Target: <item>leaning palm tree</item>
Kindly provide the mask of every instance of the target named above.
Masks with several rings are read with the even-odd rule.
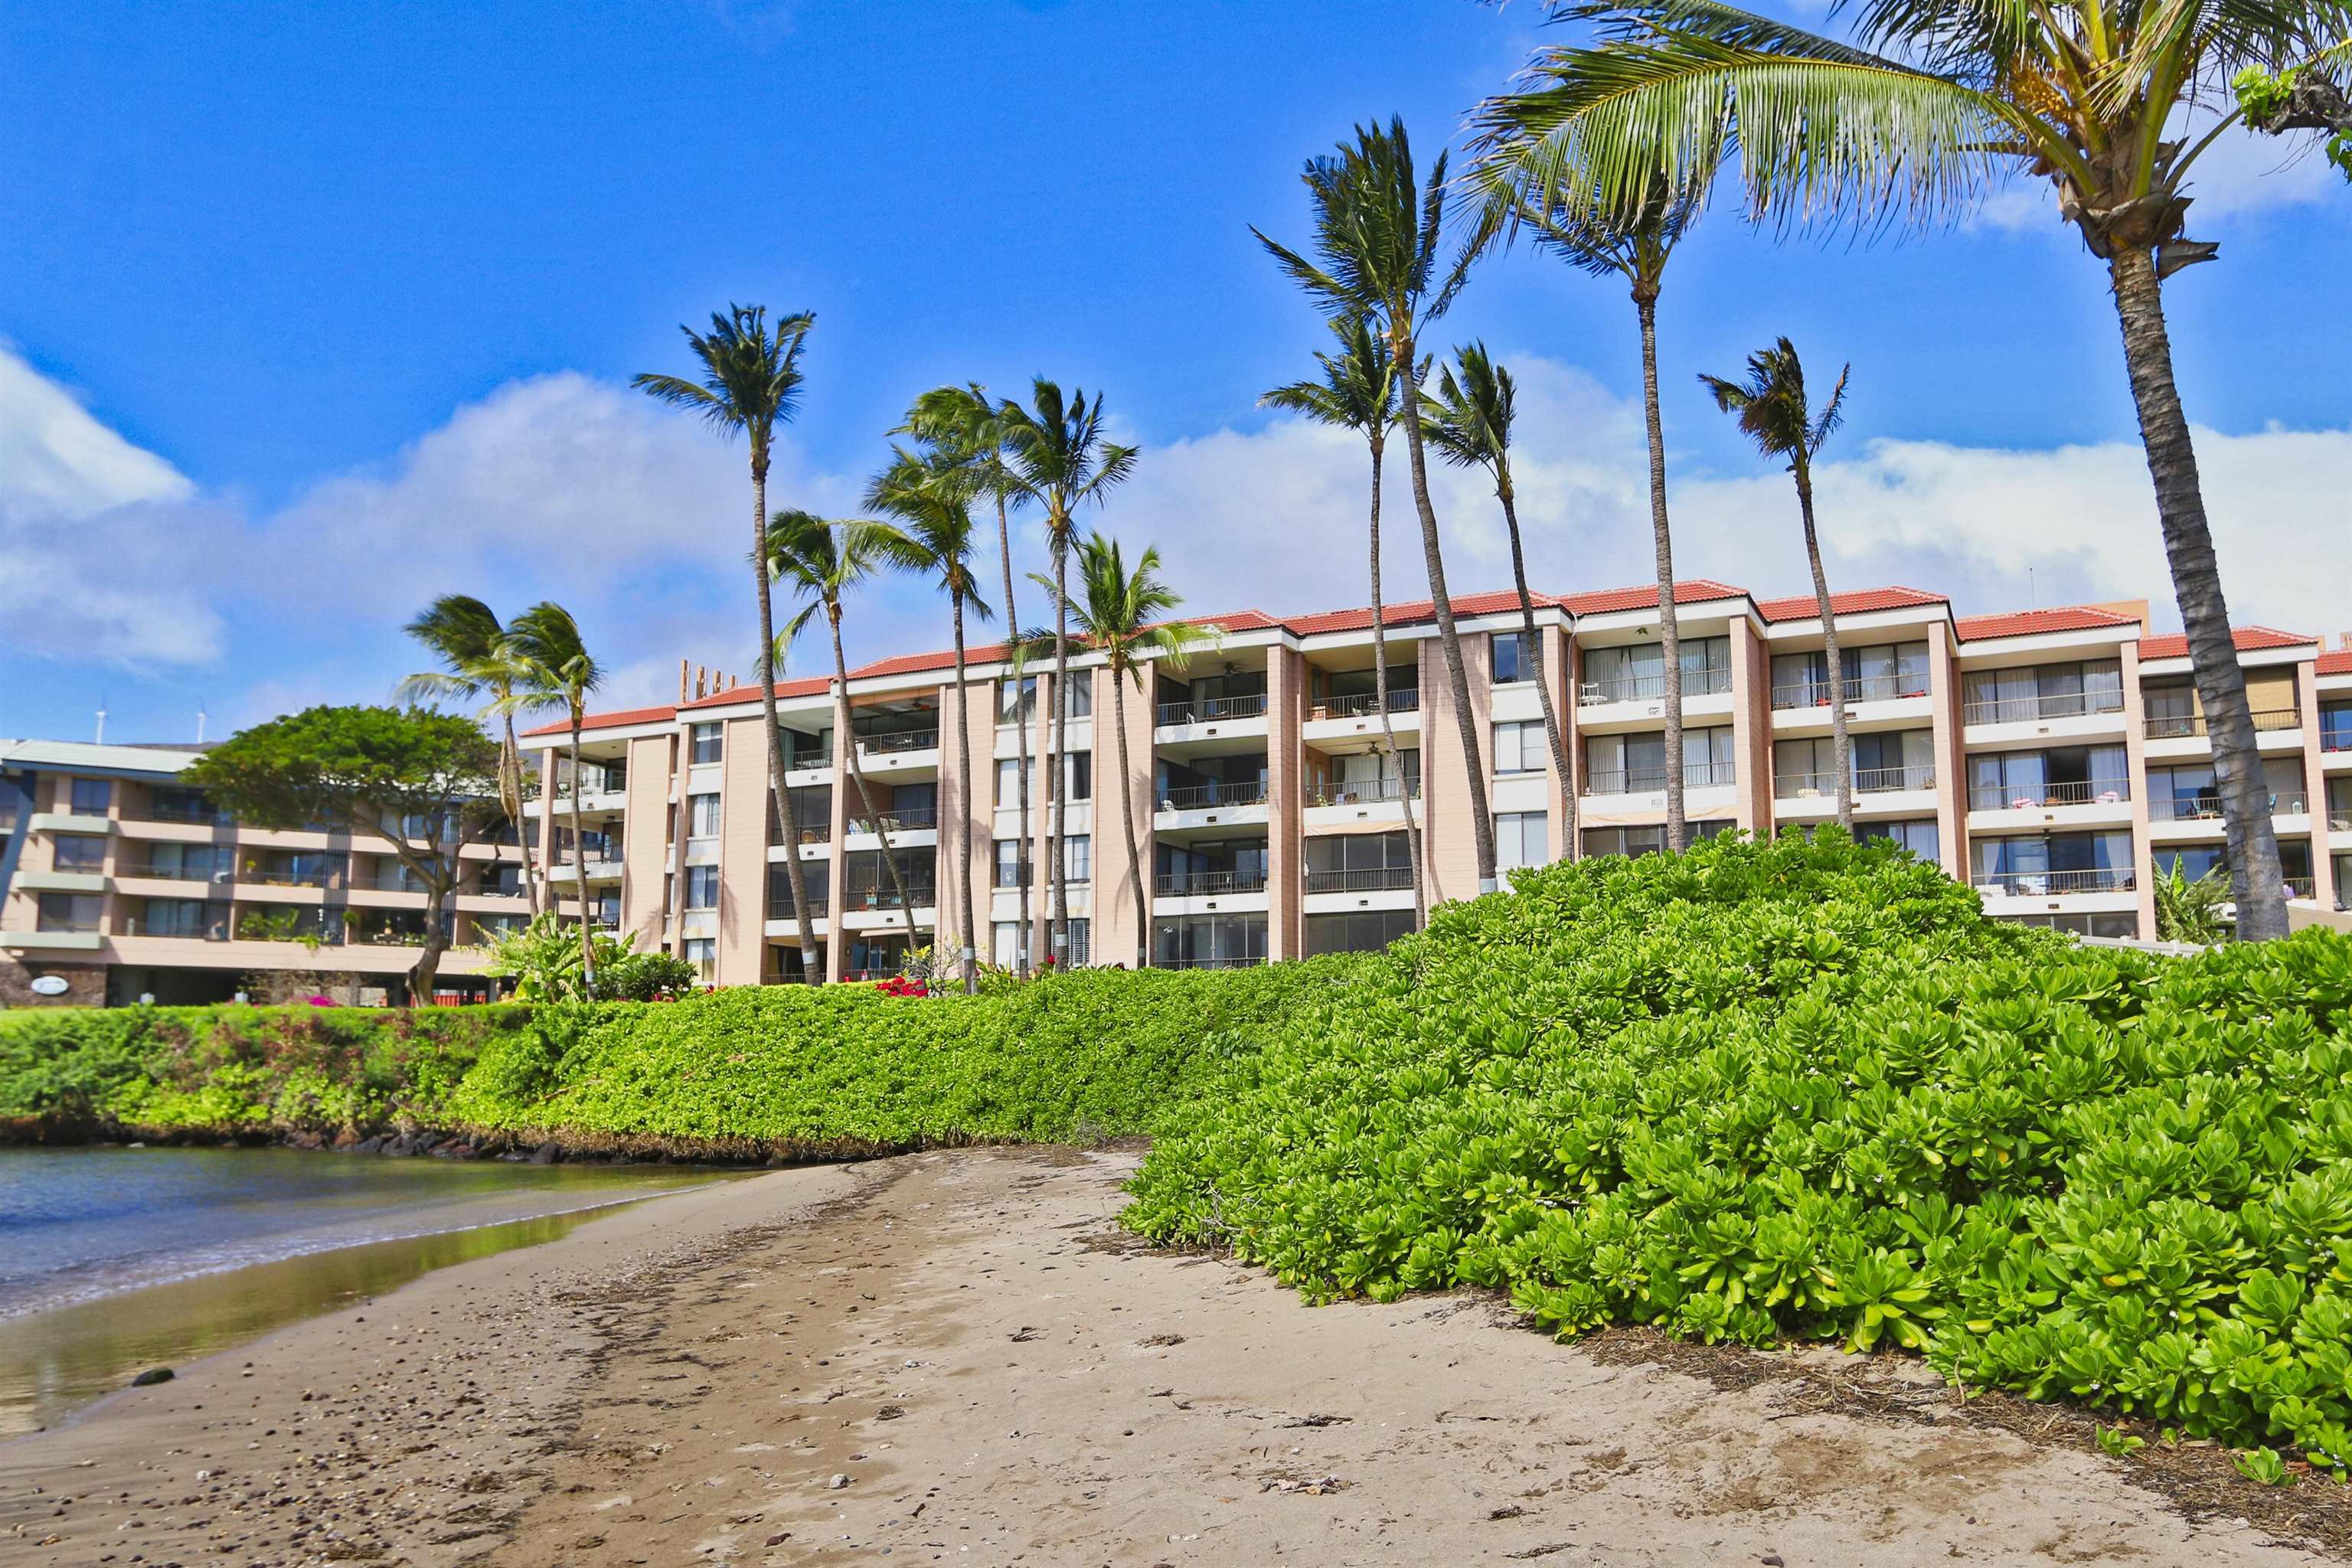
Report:
[[[522,768],[511,700],[527,674],[496,615],[481,600],[460,594],[440,596],[405,626],[407,633],[440,658],[443,669],[412,674],[400,682],[395,695],[404,701],[415,702],[442,698],[488,700],[483,713],[501,718],[499,787],[501,806],[518,836],[527,907],[534,918],[541,910],[541,899],[530,835],[522,819]]]
[[[688,409],[725,434],[742,433],[748,439],[753,495],[754,547],[752,554],[759,625],[758,683],[761,689],[769,758],[770,784],[787,845],[797,845],[799,836],[793,800],[786,784],[787,764],[775,693],[777,637],[764,544],[769,517],[766,494],[775,426],[794,417],[803,378],[799,360],[814,316],[805,311],[784,315],[769,331],[764,307],[731,305],[725,315],[714,313],[709,335],[680,327],[703,372],[700,382],[664,374],[640,374],[631,383],[665,403]],[[784,861],[794,906],[804,978],[821,973],[803,868],[796,852]]]
[[[570,812],[580,908],[579,927],[585,994],[593,1000],[595,979],[579,784],[582,769],[582,736],[588,696],[602,684],[604,672],[586,648],[573,616],[558,604],[544,601],[517,615],[506,630],[521,677],[516,693],[503,708],[562,711],[567,720],[573,783]]]
[[[1423,393],[1421,407],[1424,438],[1447,460],[1460,467],[1483,467],[1493,479],[1507,525],[1524,633],[1532,658],[1539,641],[1527,577],[1508,454],[1515,413],[1515,382],[1506,368],[1492,362],[1482,342],[1457,348],[1457,365],[1442,367],[1435,395]],[[1566,802],[1565,841],[1572,847],[1575,837],[1573,777],[1548,676],[1539,671],[1537,685],[1552,763]]]
[[[1389,430],[1398,418],[1397,377],[1388,353],[1387,338],[1372,331],[1368,318],[1359,315],[1331,321],[1341,346],[1338,353],[1317,353],[1323,378],[1286,384],[1265,393],[1260,402],[1304,416],[1320,424],[1361,431],[1368,441],[1370,461],[1369,523],[1370,608],[1373,637],[1375,700],[1381,724],[1384,766],[1401,773],[1390,696],[1381,553],[1381,521],[1384,454]],[[1402,803],[1417,928],[1427,923],[1422,838],[1410,788]]]
[[[2211,732],[2242,936],[2270,939],[2288,929],[2282,876],[2242,671],[2237,659],[2187,419],[2176,384],[2160,287],[2173,271],[2213,258],[2218,247],[2185,236],[2189,174],[2224,132],[2241,121],[2267,134],[2330,132],[2340,153],[2352,126],[2344,82],[2352,67],[2352,10],[2339,0],[2050,0],[2039,5],[1859,0],[1852,45],[1707,0],[1632,0],[1581,8],[1600,26],[1597,47],[1545,50],[1522,90],[1487,101],[1476,114],[1483,140],[1527,182],[1622,211],[1654,180],[1686,181],[1726,163],[1738,169],[1752,216],[1790,230],[1942,222],[1969,210],[2000,178],[2021,172],[2052,181],[2058,213],[2105,267],[2199,698]],[[2178,135],[2179,121],[2210,114],[2202,134]]]
[[[1405,409],[1419,406],[1417,346],[1419,331],[1440,317],[1460,289],[1475,250],[1466,247],[1443,279],[1437,275],[1449,188],[1446,155],[1439,154],[1425,182],[1417,181],[1409,141],[1400,117],[1386,128],[1358,126],[1352,142],[1307,162],[1302,177],[1308,190],[1315,230],[1313,259],[1252,229],[1275,260],[1334,320],[1363,317],[1385,337]],[[1444,574],[1438,529],[1429,492],[1421,422],[1404,418],[1412,487],[1422,530],[1425,566],[1465,757],[1480,893],[1497,887],[1493,822],[1489,815],[1478,720],[1470,708],[1467,678]]]
[[[868,790],[850,722],[847,673],[841,630],[846,592],[889,567],[907,563],[911,558],[904,533],[890,525],[869,520],[830,521],[804,510],[785,510],[772,516],[765,542],[769,568],[803,604],[780,634],[788,644],[819,612],[824,615],[830,633],[835,672],[834,686],[835,745],[845,751],[858,805],[874,825],[881,859],[903,913],[909,952],[917,946],[914,910],[891,844],[887,814],[877,806]]]
[[[1118,543],[1096,531],[1079,543],[1080,596],[1056,610],[1066,610],[1085,647],[1104,656],[1112,684],[1122,821],[1136,923],[1135,964],[1139,969],[1149,965],[1150,911],[1136,827],[1125,712],[1125,692],[1130,680],[1142,690],[1148,670],[1154,662],[1180,671],[1188,662],[1188,645],[1210,636],[1209,630],[1170,619],[1181,599],[1159,578],[1160,560],[1155,548],[1147,548],[1129,571]],[[1033,578],[1059,598],[1058,585],[1039,574]]]
[[[1066,724],[1069,708],[1068,680],[1067,572],[1077,510],[1088,503],[1101,504],[1109,490],[1132,474],[1139,448],[1108,442],[1104,436],[1104,399],[1099,393],[1092,403],[1076,387],[1066,401],[1058,384],[1041,376],[1033,381],[1031,407],[1006,399],[997,409],[1007,478],[1017,495],[1040,507],[1047,531],[1055,605],[1055,671],[1050,753],[1047,773],[1053,800],[1048,850],[1051,870],[1051,954],[1058,964],[1067,964],[1067,876],[1064,847],[1067,797]]]
[[[1014,571],[1009,524],[1009,510],[1029,499],[1013,479],[1006,460],[1003,424],[997,406],[979,383],[942,386],[919,395],[897,433],[911,434],[937,452],[957,458],[971,473],[978,493],[990,497],[995,507],[1007,627],[1017,626]],[[1030,733],[1032,715],[1020,701],[1021,676],[1014,671],[1016,767],[1015,790],[1019,851],[1015,866],[1025,865],[1030,854]],[[1013,968],[1024,979],[1029,974],[1032,912],[1030,880],[1024,873],[1018,877],[1018,938],[1014,945]]]
[[[1811,470],[1812,459],[1839,424],[1851,365],[1843,367],[1834,387],[1818,415],[1810,409],[1801,361],[1790,339],[1781,336],[1775,345],[1750,354],[1744,384],[1702,374],[1699,378],[1723,411],[1736,415],[1738,426],[1767,458],[1785,459],[1795,481],[1807,556],[1823,630],[1836,780],[1837,820],[1850,834],[1853,827],[1853,781],[1843,669],[1832,596],[1822,563],[1815,521]]]
[[[965,637],[965,612],[985,621],[993,612],[978,593],[971,563],[976,531],[971,510],[975,481],[971,468],[954,453],[935,448],[927,458],[896,447],[892,463],[868,485],[866,505],[898,520],[906,542],[890,550],[891,557],[932,578],[950,600],[955,668],[957,764],[960,799],[956,863],[961,935],[960,963],[966,994],[977,993],[977,931],[971,878],[974,800]]]

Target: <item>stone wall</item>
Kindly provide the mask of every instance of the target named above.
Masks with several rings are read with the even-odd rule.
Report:
[[[28,964],[13,954],[0,954],[0,1007],[39,1006],[100,1006],[106,1002],[106,971],[103,965],[53,963],[37,959]],[[32,989],[31,983],[36,978],[52,973],[68,982],[68,991],[57,995],[42,995]]]

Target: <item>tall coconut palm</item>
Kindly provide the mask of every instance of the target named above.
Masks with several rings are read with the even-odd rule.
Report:
[[[1859,0],[1853,44],[1706,0],[1634,0],[1583,9],[1600,26],[1597,46],[1545,50],[1523,89],[1481,106],[1480,132],[1531,181],[1609,209],[1625,209],[1655,179],[1679,182],[1722,164],[1738,169],[1752,216],[1787,229],[1943,223],[1969,209],[1999,178],[2020,172],[2052,182],[2058,213],[2105,268],[2197,689],[2211,733],[2242,936],[2269,939],[2287,930],[2282,875],[2242,671],[2238,663],[2190,436],[2174,374],[2160,286],[2172,272],[2214,257],[2218,247],[2185,236],[2189,175],[2222,133],[2242,120],[2265,133],[2352,132],[2344,79],[2352,67],[2352,10],[2338,0],[2050,0],[2035,5]],[[2179,121],[2201,113],[2214,118],[2202,135],[2176,135]]]
[[[967,995],[977,992],[975,904],[971,883],[972,820],[976,805],[971,742],[965,632],[966,613],[986,621],[993,612],[978,592],[971,562],[977,531],[970,510],[976,481],[971,468],[955,452],[935,448],[926,457],[894,447],[894,460],[869,484],[866,505],[898,520],[906,543],[889,552],[910,569],[934,578],[951,604],[956,696],[955,721],[960,805],[955,861],[961,926],[960,965]]]
[[[1381,558],[1381,526],[1384,454],[1390,429],[1398,417],[1397,381],[1384,335],[1375,332],[1366,316],[1337,319],[1330,323],[1341,344],[1339,353],[1317,353],[1323,378],[1290,384],[1265,393],[1260,402],[1304,416],[1321,424],[1360,431],[1368,441],[1370,461],[1369,521],[1370,585],[1373,638],[1375,700],[1380,718],[1384,767],[1402,775],[1389,694],[1389,672]],[[1408,787],[1402,803],[1417,928],[1427,923],[1422,837],[1412,790]]]
[[[957,457],[973,475],[978,492],[992,500],[996,513],[1006,626],[1017,626],[1015,580],[1009,522],[1009,510],[1029,499],[1013,479],[1006,459],[1003,425],[997,407],[978,382],[961,386],[944,385],[919,396],[898,433],[910,434],[940,452]],[[1014,670],[1016,766],[1015,789],[1019,853],[1015,866],[1025,865],[1030,857],[1031,712],[1019,700],[1022,677]],[[1032,905],[1029,878],[1024,873],[1018,877],[1018,933],[1013,962],[1016,973],[1025,979],[1031,969]]]
[[[1189,661],[1188,645],[1211,636],[1207,630],[1171,619],[1181,599],[1160,579],[1160,560],[1155,548],[1146,547],[1130,572],[1116,542],[1095,531],[1078,544],[1080,595],[1065,607],[1086,647],[1105,656],[1112,685],[1122,822],[1136,924],[1135,965],[1139,969],[1149,963],[1150,910],[1136,828],[1124,694],[1130,680],[1139,691],[1153,663],[1181,670]],[[1033,578],[1059,598],[1059,586],[1040,574]]]
[[[914,910],[891,843],[888,818],[869,794],[850,719],[846,667],[841,629],[846,593],[886,569],[911,560],[905,533],[890,525],[869,520],[831,521],[802,510],[784,510],[772,517],[765,545],[770,568],[803,604],[781,633],[787,643],[821,612],[830,633],[835,672],[834,686],[835,744],[845,755],[856,799],[875,826],[881,859],[902,910],[909,952],[917,945]]]
[[[522,816],[522,766],[513,718],[513,696],[527,674],[495,613],[480,600],[462,594],[440,596],[405,626],[407,633],[441,658],[442,670],[415,673],[401,680],[395,694],[403,700],[488,698],[483,712],[501,719],[499,784],[501,806],[518,836],[527,907],[535,918],[541,905],[530,835]]]
[[[775,694],[777,638],[764,543],[769,516],[766,493],[775,427],[795,416],[803,379],[800,360],[814,315],[804,311],[781,316],[770,331],[764,307],[730,305],[725,315],[714,312],[709,334],[680,327],[703,373],[699,382],[660,374],[640,374],[631,384],[667,404],[692,411],[727,436],[740,433],[747,438],[752,483],[753,547],[750,559],[754,570],[759,633],[758,679],[768,746],[770,784],[788,847],[800,841],[794,808],[786,780],[788,768]],[[803,865],[795,852],[784,861],[793,897],[804,978],[813,980],[821,973]]]
[[[1066,399],[1059,384],[1041,376],[1034,380],[1029,407],[1007,399],[997,406],[1006,475],[1018,494],[1040,508],[1046,526],[1055,602],[1055,672],[1048,780],[1053,804],[1048,848],[1052,890],[1050,916],[1052,957],[1060,964],[1067,963],[1067,881],[1065,848],[1067,795],[1066,726],[1070,704],[1068,688],[1067,566],[1075,538],[1075,514],[1088,503],[1099,505],[1110,490],[1132,474],[1139,448],[1109,442],[1104,434],[1104,399],[1099,393],[1090,405],[1079,387]]]
[[[1807,556],[1823,630],[1837,788],[1837,820],[1850,834],[1853,827],[1853,780],[1843,668],[1832,597],[1822,564],[1816,529],[1811,473],[1812,459],[1842,421],[1842,408],[1851,366],[1843,366],[1833,389],[1817,415],[1810,407],[1800,357],[1789,338],[1780,337],[1774,345],[1749,355],[1745,382],[1738,383],[1703,374],[1698,377],[1722,410],[1735,415],[1738,426],[1767,458],[1785,460],[1795,481]]]
[[[1515,383],[1507,369],[1492,362],[1482,342],[1457,348],[1455,365],[1442,367],[1435,394],[1423,393],[1421,406],[1424,437],[1445,459],[1458,466],[1484,468],[1493,479],[1507,526],[1524,634],[1531,658],[1540,646],[1528,583],[1508,452],[1515,416]],[[1576,831],[1573,777],[1547,672],[1539,672],[1536,684],[1554,770],[1567,803],[1565,842],[1572,847]]]
[[[1419,408],[1417,342],[1421,331],[1442,315],[1460,289],[1474,252],[1466,248],[1442,278],[1439,253],[1448,202],[1447,158],[1441,153],[1424,181],[1417,180],[1409,140],[1400,117],[1387,126],[1357,127],[1352,141],[1307,162],[1302,177],[1308,190],[1315,233],[1312,259],[1253,228],[1253,233],[1287,274],[1335,321],[1362,316],[1385,336],[1405,409]],[[1479,721],[1470,709],[1467,679],[1445,578],[1437,524],[1429,492],[1422,426],[1418,418],[1405,418],[1412,489],[1422,529],[1424,560],[1466,769],[1480,893],[1497,887],[1493,822],[1488,811]]]
[[[580,905],[579,927],[585,994],[593,1000],[595,979],[579,783],[582,771],[582,736],[588,696],[602,684],[604,671],[587,649],[573,616],[560,605],[546,600],[517,615],[507,628],[507,640],[520,667],[520,683],[506,708],[561,711],[567,721],[573,782],[570,811]]]

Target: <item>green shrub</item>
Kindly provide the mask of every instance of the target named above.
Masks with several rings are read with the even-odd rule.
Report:
[[[2085,947],[1985,920],[1969,891],[1889,850],[1824,833],[1818,843],[1707,843],[1685,858],[1600,858],[1516,876],[1517,895],[1455,907],[1308,1005],[1160,1138],[1139,1173],[1128,1222],[1150,1237],[1225,1242],[1315,1299],[1468,1285],[1507,1290],[1517,1308],[1564,1336],[1610,1322],[1653,1323],[1693,1339],[1761,1342],[1784,1334],[1921,1350],[1951,1378],[2130,1412],[2238,1445],[2279,1438],[2331,1469],[2352,1455],[2352,940],[2319,931],[2176,960]]]

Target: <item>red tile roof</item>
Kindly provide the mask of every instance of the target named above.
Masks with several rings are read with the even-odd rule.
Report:
[[[2330,652],[2322,652],[2316,661],[2316,673],[2324,675],[2352,674],[2352,648]]]
[[[1642,585],[1566,595],[1556,601],[1575,615],[1583,616],[1658,607],[1659,596],[1655,583]],[[1676,606],[1688,603],[1703,603],[1746,596],[1746,590],[1710,579],[1676,580],[1674,595]]]
[[[953,648],[890,657],[852,668],[850,674],[852,680],[952,668],[954,661]],[[1195,625],[1218,627],[1228,633],[1268,629],[1284,624],[1255,609],[1188,618]],[[1002,661],[1007,655],[1010,645],[1001,642],[967,647],[967,663],[974,665]]]
[[[2238,651],[2244,652],[2312,645],[2317,641],[2314,637],[2295,635],[2260,626],[2232,627],[2233,643]],[[2142,659],[2188,658],[2189,648],[2185,634],[2168,634],[2142,639],[2138,650]]]
[[[1286,617],[1280,623],[1294,634],[1302,637],[1370,627],[1372,621],[1370,606]],[[1451,608],[1457,617],[1472,617],[1504,613],[1518,606],[1517,591],[1503,591],[1454,596]],[[1435,607],[1433,598],[1383,604],[1381,619],[1386,626],[1398,626],[1433,620]],[[1536,605],[1549,607],[1559,604],[1558,597],[1531,591],[1529,598]]]
[[[737,686],[691,701],[684,705],[680,711],[759,701],[760,688],[755,682]],[[780,700],[824,693],[830,689],[830,677],[810,677],[776,682],[773,689]]]
[[[660,706],[589,714],[584,717],[582,727],[583,731],[671,721],[678,710],[670,706]],[[569,721],[559,721],[525,730],[521,732],[524,737],[569,733]]]
[[[2140,625],[2136,618],[2108,610],[2084,605],[1962,617],[1956,622],[1958,637],[1966,641],[2081,630],[2135,627]]]
[[[1839,616],[1936,605],[1948,605],[1948,597],[1901,585],[1832,594],[1832,610]],[[1756,608],[1767,623],[1818,619],[1818,601],[1814,595],[1805,595],[1759,601]]]

